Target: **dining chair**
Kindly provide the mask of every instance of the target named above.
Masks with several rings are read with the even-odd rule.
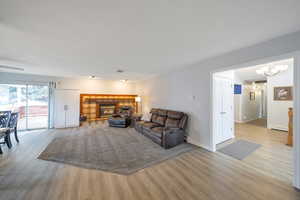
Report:
[[[6,132],[0,132],[0,139],[5,138],[6,134]],[[3,152],[0,144],[0,154],[4,153]]]
[[[19,139],[17,133],[17,129],[18,117],[18,113],[16,112],[13,113],[12,112],[10,117],[8,126],[10,133],[14,132],[15,139],[19,144]]]
[[[8,128],[10,122],[11,112],[12,111],[0,111],[0,128]],[[5,144],[9,147],[7,148],[11,148],[12,146],[10,138],[10,131],[6,131],[6,132],[1,134],[0,139],[3,138],[4,138],[4,142],[0,142],[0,144]]]
[[[0,128],[4,128],[8,127],[10,117],[12,112],[10,111],[0,111]]]

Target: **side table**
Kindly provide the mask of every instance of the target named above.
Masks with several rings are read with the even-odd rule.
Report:
[[[133,127],[131,128],[135,127],[135,125],[137,121],[141,121],[142,117],[142,114],[133,114],[131,117],[131,122],[130,127]]]

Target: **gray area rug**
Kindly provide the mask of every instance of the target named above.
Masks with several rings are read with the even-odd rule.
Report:
[[[198,148],[193,145],[185,143],[170,149],[166,150],[154,143],[149,139],[137,132],[131,128],[127,128],[125,129],[102,126],[102,127],[79,129],[71,134],[74,136],[64,136],[55,138],[38,157],[39,159],[64,163],[73,165],[85,168],[102,170],[120,174],[127,175],[134,173],[144,168],[157,164],[161,162],[175,157],[183,153],[196,149]]]
[[[242,160],[248,156],[262,145],[258,144],[244,140],[239,140],[235,142],[224,147],[219,150],[218,151],[235,158],[239,160]]]

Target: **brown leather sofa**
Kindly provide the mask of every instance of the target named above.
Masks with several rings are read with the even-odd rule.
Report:
[[[158,144],[167,149],[175,146],[184,142],[185,140],[185,130],[187,122],[188,117],[185,113],[177,111],[158,109],[153,108],[150,113],[151,115],[150,121],[140,121],[136,123],[135,129],[139,132],[148,137]]]

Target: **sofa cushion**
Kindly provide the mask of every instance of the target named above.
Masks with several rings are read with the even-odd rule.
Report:
[[[158,114],[160,116],[167,116],[167,110],[158,109],[157,115]]]
[[[168,118],[177,119],[181,119],[183,117],[183,113],[182,112],[172,111],[168,111],[167,116],[168,114]]]
[[[157,114],[152,114],[151,117],[151,122],[155,121],[158,116]]]
[[[159,109],[153,108],[152,108],[150,112],[152,114],[157,114]]]
[[[165,127],[172,128],[179,128],[180,120],[181,119],[177,119],[167,118],[166,120]]]
[[[164,127],[160,126],[158,127],[153,127],[151,130],[154,132],[158,133],[162,133],[164,129]]]
[[[152,135],[153,133],[154,135],[155,136],[161,138],[162,137],[162,133],[164,129],[164,127],[155,127],[151,128]]]
[[[156,123],[160,125],[164,126],[166,118],[167,117],[160,116],[156,116],[152,118],[152,122]]]
[[[149,121],[156,123],[161,124],[159,125],[164,125],[167,114],[167,110],[152,108],[150,112],[151,114],[151,120]]]
[[[151,122],[146,122],[142,124],[143,128],[149,130],[151,130],[151,128],[159,126],[159,124]]]

